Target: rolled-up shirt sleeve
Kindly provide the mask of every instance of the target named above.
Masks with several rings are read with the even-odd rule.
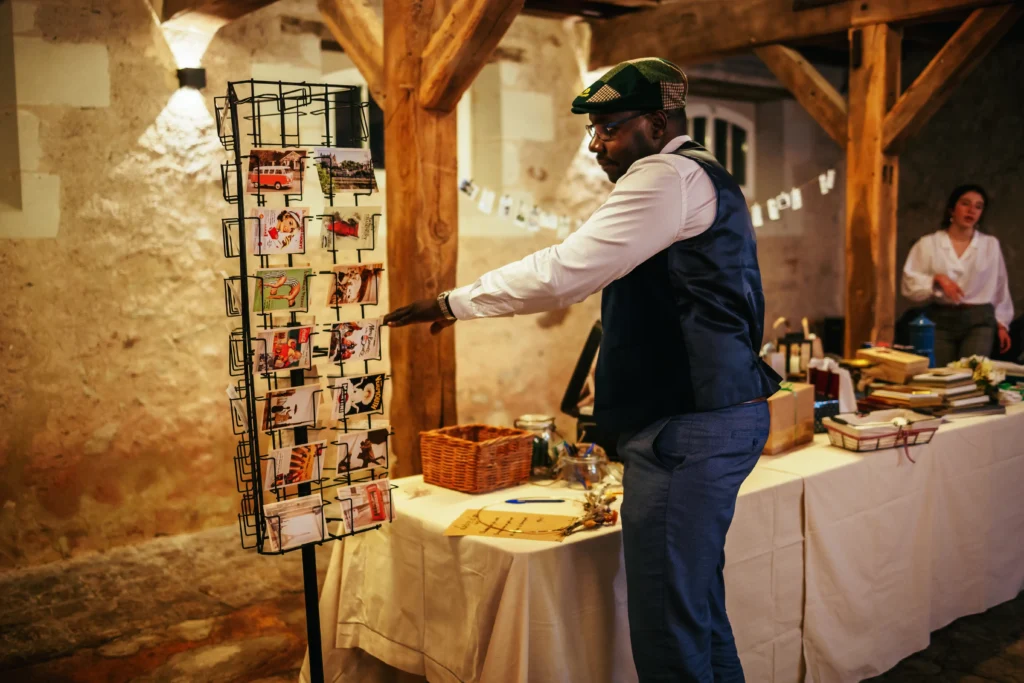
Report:
[[[449,301],[453,315],[460,320],[533,313],[563,308],[579,302],[630,272],[637,266],[685,236],[687,192],[684,178],[673,163],[662,156],[656,155],[636,161],[619,181],[606,202],[574,233],[561,243],[534,253],[520,260],[487,273],[472,284],[451,291]],[[714,199],[714,188],[706,174],[701,171],[705,192],[710,191]]]

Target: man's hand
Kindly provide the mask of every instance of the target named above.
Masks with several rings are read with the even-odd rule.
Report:
[[[1006,327],[999,323],[998,327],[999,345],[1000,353],[1006,354],[1012,346],[1012,342],[1010,334]]]
[[[939,274],[934,276],[934,282],[942,291],[946,298],[950,300],[953,304],[958,304],[962,301],[964,294],[959,285],[946,275]]]
[[[456,321],[447,320],[442,311],[440,305],[436,299],[422,299],[391,312],[384,317],[384,324],[390,327],[400,327],[413,324],[426,323],[431,323],[430,332],[435,335],[451,325]]]

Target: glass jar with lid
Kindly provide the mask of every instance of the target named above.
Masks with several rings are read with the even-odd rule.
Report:
[[[546,476],[550,474],[552,465],[557,461],[557,439],[555,429],[555,418],[549,415],[535,414],[520,415],[514,422],[515,428],[534,433],[533,448],[533,454],[531,464],[531,472],[536,476]]]

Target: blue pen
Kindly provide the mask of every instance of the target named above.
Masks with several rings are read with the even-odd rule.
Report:
[[[510,499],[505,501],[505,503],[514,504],[539,503],[560,503],[566,501],[563,499]]]
[[[592,443],[588,449],[585,453],[583,457],[585,458],[590,456],[596,445],[596,443]]]

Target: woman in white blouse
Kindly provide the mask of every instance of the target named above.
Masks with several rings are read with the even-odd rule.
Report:
[[[978,185],[963,185],[954,189],[947,204],[941,229],[920,239],[911,249],[903,270],[902,289],[904,296],[916,302],[931,302],[928,315],[935,324],[935,359],[938,366],[975,354],[989,357],[997,332],[1001,351],[1006,352],[1012,345],[1008,329],[1013,317],[1013,304],[1009,293],[1007,272],[998,239],[978,230],[988,199],[984,190]]]

